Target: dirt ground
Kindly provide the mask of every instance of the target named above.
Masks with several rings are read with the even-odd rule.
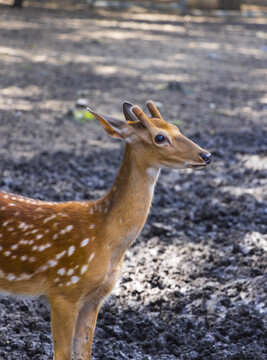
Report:
[[[35,198],[55,201],[93,199],[103,195],[112,184],[121,161],[123,147],[120,142],[108,137],[96,121],[78,122],[68,115],[68,110],[82,96],[94,110],[121,117],[121,104],[125,100],[144,106],[145,101],[151,98],[159,103],[164,118],[179,125],[182,132],[212,153],[214,162],[207,170],[200,172],[163,170],[157,187],[150,215],[141,235],[127,252],[122,279],[101,310],[94,339],[93,360],[174,360],[263,360],[267,358],[267,287],[266,264],[267,236],[266,177],[267,173],[266,80],[266,18],[183,17],[166,13],[90,11],[73,8],[69,11],[40,7],[37,2],[31,2],[21,11],[0,4],[0,189]],[[2,294],[0,301],[0,360],[52,360],[52,351],[49,320],[49,307],[46,299],[15,299]]]

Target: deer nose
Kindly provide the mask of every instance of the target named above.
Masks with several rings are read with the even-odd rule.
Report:
[[[206,164],[210,164],[212,160],[212,157],[210,153],[200,153],[200,157],[203,159]]]

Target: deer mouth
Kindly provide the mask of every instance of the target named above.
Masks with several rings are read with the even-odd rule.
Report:
[[[185,164],[186,168],[187,167],[197,171],[200,170],[202,170],[206,168],[208,164],[206,163],[202,164],[204,163],[200,164],[194,164],[187,162]]]

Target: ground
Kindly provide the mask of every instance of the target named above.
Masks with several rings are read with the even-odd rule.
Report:
[[[121,281],[101,310],[94,339],[93,360],[130,360],[264,360],[267,356],[266,302],[267,298],[266,253],[267,245],[266,174],[267,129],[265,120],[267,108],[266,85],[266,22],[265,18],[212,17],[151,13],[142,11],[114,12],[99,10],[94,12],[69,6],[70,10],[46,9],[32,1],[21,11],[0,4],[0,78],[0,189],[44,200],[94,199],[104,194],[114,181],[122,157],[123,147],[120,141],[109,138],[97,122],[81,122],[74,120],[71,109],[79,98],[86,98],[90,106],[97,111],[121,117],[121,106],[124,99],[144,107],[145,101],[150,98],[158,102],[165,119],[179,125],[184,134],[212,153],[214,163],[203,172],[163,170],[157,187],[150,215],[142,233],[127,252]],[[0,301],[0,360],[52,360],[52,351],[49,320],[49,306],[46,299],[15,299],[2,294]]]

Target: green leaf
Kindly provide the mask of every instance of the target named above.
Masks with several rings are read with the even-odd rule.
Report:
[[[73,116],[75,120],[75,121],[82,122],[91,121],[95,120],[94,116],[86,110],[74,110],[73,112]]]
[[[171,122],[178,127],[182,126],[182,124],[183,124],[181,120],[175,120]]]

